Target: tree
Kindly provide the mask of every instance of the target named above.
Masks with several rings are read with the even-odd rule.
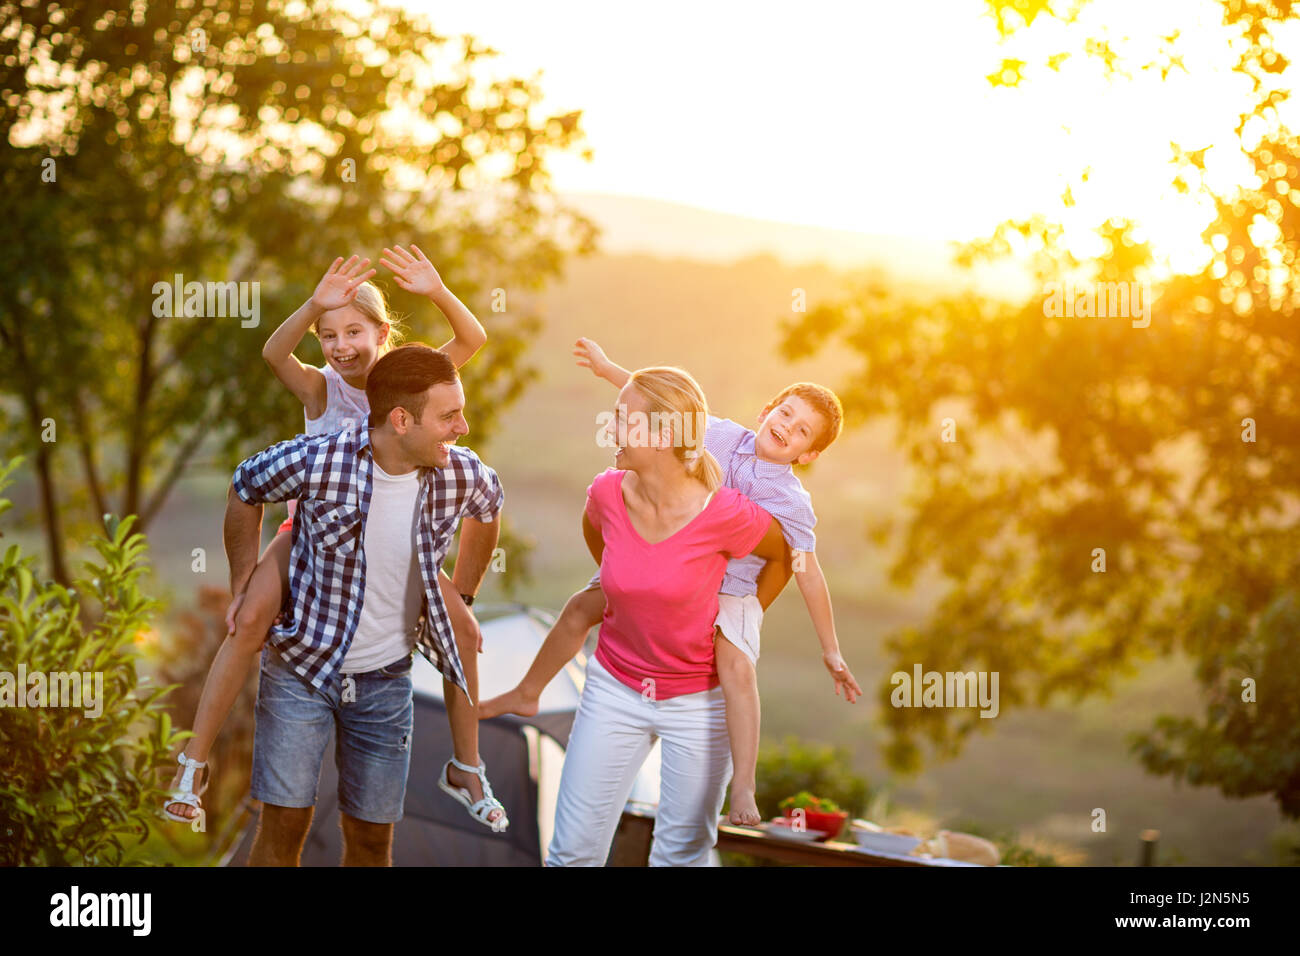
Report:
[[[1174,182],[1211,196],[1218,214],[1203,235],[1214,259],[1198,274],[1177,276],[1160,286],[1149,328],[1126,318],[1054,316],[1041,296],[1011,305],[970,295],[930,302],[904,301],[877,287],[813,312],[788,328],[785,350],[792,356],[842,344],[861,357],[861,370],[843,391],[849,419],[892,417],[916,478],[906,520],[877,531],[901,533],[893,577],[906,584],[927,568],[939,569],[951,585],[925,625],[892,636],[887,645],[897,669],[998,671],[1002,712],[1062,696],[1098,695],[1144,660],[1182,650],[1194,661],[1203,710],[1199,719],[1165,715],[1129,739],[1145,768],[1234,796],[1273,795],[1284,815],[1300,816],[1300,513],[1300,327],[1297,323],[1300,184],[1300,140],[1280,120],[1282,58],[1272,41],[1297,16],[1290,4],[1224,0],[1224,24],[1241,39],[1238,71],[1253,81],[1237,127],[1240,148],[1253,162],[1259,181],[1230,195],[1212,196],[1202,180],[1203,154],[1175,148]],[[1151,280],[1153,258],[1128,221],[1117,217],[1096,225],[1108,251],[1093,261],[1077,261],[1065,245],[1061,223],[1044,215],[1003,223],[992,236],[963,250],[965,263],[1024,252],[1042,286],[1071,279],[1113,283]],[[887,686],[880,693],[891,735],[888,757],[895,769],[914,769],[920,761],[919,736],[950,756],[982,722],[976,710],[893,708]],[[996,0],[988,6],[1008,35],[1046,17],[1074,18],[1082,4],[1060,13],[1052,3]],[[1131,65],[1117,48],[1087,36],[1082,47],[1108,70],[1169,68],[1168,57]],[[1010,60],[989,77],[995,85],[1013,86],[1063,53],[1036,64]],[[941,413],[953,419],[957,441],[941,440]]]
[[[385,245],[418,241],[456,293],[484,316],[491,343],[464,371],[479,446],[535,374],[523,353],[539,319],[526,308],[527,293],[558,273],[567,252],[592,248],[594,228],[549,198],[548,156],[581,144],[580,114],[538,116],[538,85],[526,79],[481,80],[481,67],[493,52],[472,40],[436,36],[425,19],[395,8],[339,9],[325,2],[202,0],[182,5],[125,3],[36,4],[0,1],[0,131],[6,143],[0,171],[0,386],[11,398],[9,443],[33,454],[52,576],[66,583],[63,521],[112,511],[137,517],[146,531],[179,477],[205,448],[230,468],[253,450],[297,432],[302,410],[270,380],[259,350],[271,328],[309,296],[318,276],[336,255],[377,255]],[[257,324],[209,293],[200,315],[171,313],[159,291],[180,275],[185,283],[236,283],[250,314],[257,288]],[[415,337],[440,340],[445,328],[399,290],[391,297],[398,310],[413,311]]]

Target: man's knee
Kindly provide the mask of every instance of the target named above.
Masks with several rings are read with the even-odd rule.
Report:
[[[264,803],[260,815],[250,864],[296,865],[311,824],[314,808],[288,808]]]
[[[381,824],[359,820],[344,813],[340,813],[340,825],[343,836],[345,859],[376,864],[391,865],[391,851],[393,838],[394,824]]]

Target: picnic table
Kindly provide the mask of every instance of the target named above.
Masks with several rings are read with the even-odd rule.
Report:
[[[858,844],[833,841],[819,842],[794,840],[775,836],[756,828],[733,826],[724,822],[719,824],[717,849],[790,864],[820,866],[917,867],[963,867],[980,865],[956,860],[923,857],[863,850]],[[647,866],[655,814],[653,806],[630,803],[624,809],[615,837],[609,866]]]

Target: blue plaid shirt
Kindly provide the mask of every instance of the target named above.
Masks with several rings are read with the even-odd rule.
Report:
[[[289,574],[291,607],[281,624],[271,630],[271,642],[291,668],[318,689],[336,679],[357,628],[365,587],[364,525],[372,495],[373,457],[368,423],[332,434],[297,437],[274,445],[243,461],[234,472],[233,487],[242,501],[253,504],[300,499],[294,516]],[[418,555],[425,593],[416,644],[439,672],[469,693],[437,577],[463,515],[488,523],[498,516],[505,496],[496,473],[467,448],[452,445],[447,467],[420,469]]]

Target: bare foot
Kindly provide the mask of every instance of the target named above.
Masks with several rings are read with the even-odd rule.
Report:
[[[460,770],[453,764],[448,763],[446,770],[447,776],[447,781],[451,786],[463,788],[469,791],[471,795],[471,803],[475,803],[482,799],[484,795],[480,780],[477,774]],[[497,809],[493,809],[488,812],[488,821],[495,822],[504,817],[504,811]]]
[[[730,797],[730,808],[728,820],[732,825],[753,826],[762,821],[756,803],[754,789],[742,790],[733,787]]]
[[[525,717],[532,717],[538,712],[539,702],[537,697],[532,696],[516,687],[508,692],[480,702],[478,709],[479,720],[487,719],[504,714],[514,714]]]

